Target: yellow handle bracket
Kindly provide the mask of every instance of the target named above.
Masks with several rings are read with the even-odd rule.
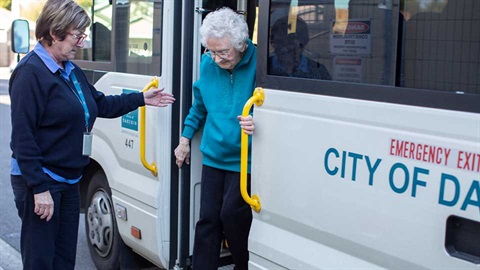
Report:
[[[245,133],[243,129],[241,131],[241,147],[240,188],[241,194],[246,203],[248,203],[255,212],[260,212],[261,208],[260,198],[256,195],[252,195],[252,197],[250,197],[247,191],[247,175],[248,153],[248,134]],[[254,104],[258,106],[262,106],[264,99],[264,93],[263,88],[257,87],[254,92],[252,96],[246,103],[243,109],[242,113],[242,117],[248,116],[251,108]]]
[[[146,130],[145,132],[146,126],[146,110],[145,106],[139,107],[140,111],[140,156],[143,166],[150,171],[155,176],[159,175],[158,174],[158,170],[157,166],[155,162],[152,162],[150,165],[146,160],[145,154],[146,142],[145,138]],[[142,92],[144,92],[148,90],[153,87],[157,88],[159,82],[157,77],[153,77],[150,83],[146,85]]]

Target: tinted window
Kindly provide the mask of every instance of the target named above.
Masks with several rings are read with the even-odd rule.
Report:
[[[160,74],[161,51],[162,1],[118,1],[116,7],[115,54],[116,65],[117,71],[131,73],[150,75],[156,75]]]
[[[403,44],[404,51],[402,72],[405,80],[400,83],[407,87],[420,88],[480,94],[480,31],[478,27],[480,23],[480,2],[475,0],[451,0],[447,1],[438,1],[443,5],[430,3],[434,1],[419,1],[424,3],[418,7],[411,1],[405,1]]]
[[[473,0],[404,0],[338,0],[298,1],[273,0],[270,5],[268,58],[267,71],[269,75],[350,82],[364,84],[386,85],[469,93],[480,93],[480,33],[476,26],[480,25],[480,2]]]
[[[111,49],[112,13],[112,6],[109,0],[80,1],[79,3],[88,13],[92,21],[92,26],[85,32],[89,35],[85,40],[83,49],[79,50],[76,55],[76,59],[81,60],[100,61],[107,62],[111,62],[111,56],[112,47]]]

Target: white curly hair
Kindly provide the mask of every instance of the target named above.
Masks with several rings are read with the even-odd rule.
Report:
[[[204,47],[206,47],[206,40],[212,38],[219,38],[230,37],[230,44],[238,50],[241,50],[245,45],[248,38],[248,26],[244,19],[242,15],[238,14],[231,9],[227,7],[222,8],[208,14],[204,20],[199,30],[201,38],[201,42]]]

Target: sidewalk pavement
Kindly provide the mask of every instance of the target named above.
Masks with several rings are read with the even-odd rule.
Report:
[[[22,263],[21,257],[20,253],[7,243],[3,240],[0,237],[0,270],[19,270],[23,268]]]

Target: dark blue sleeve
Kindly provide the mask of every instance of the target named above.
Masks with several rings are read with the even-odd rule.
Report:
[[[136,109],[141,106],[145,105],[143,93],[142,92],[136,93],[132,93],[116,95],[112,95],[106,96],[102,92],[98,91],[92,86],[91,87],[93,96],[96,102],[98,110],[98,117],[107,118],[114,118],[119,117]]]
[[[36,141],[36,133],[48,100],[48,92],[41,87],[42,81],[39,75],[27,65],[23,65],[16,68],[10,79],[11,117],[12,126],[11,145],[14,157],[17,161],[23,177],[26,181],[28,186],[33,189],[34,194],[43,192],[48,190],[50,180],[43,171],[42,166],[43,157],[40,149]]]
[[[87,83],[90,90],[97,106],[98,112],[98,117],[107,118],[114,118],[119,117],[136,109],[141,106],[145,105],[144,97],[142,92],[116,95],[106,95],[102,92],[97,90],[91,83],[89,83],[84,73],[82,72],[76,72],[75,74],[81,73],[82,79]],[[76,67],[77,70],[81,70],[77,65]]]

